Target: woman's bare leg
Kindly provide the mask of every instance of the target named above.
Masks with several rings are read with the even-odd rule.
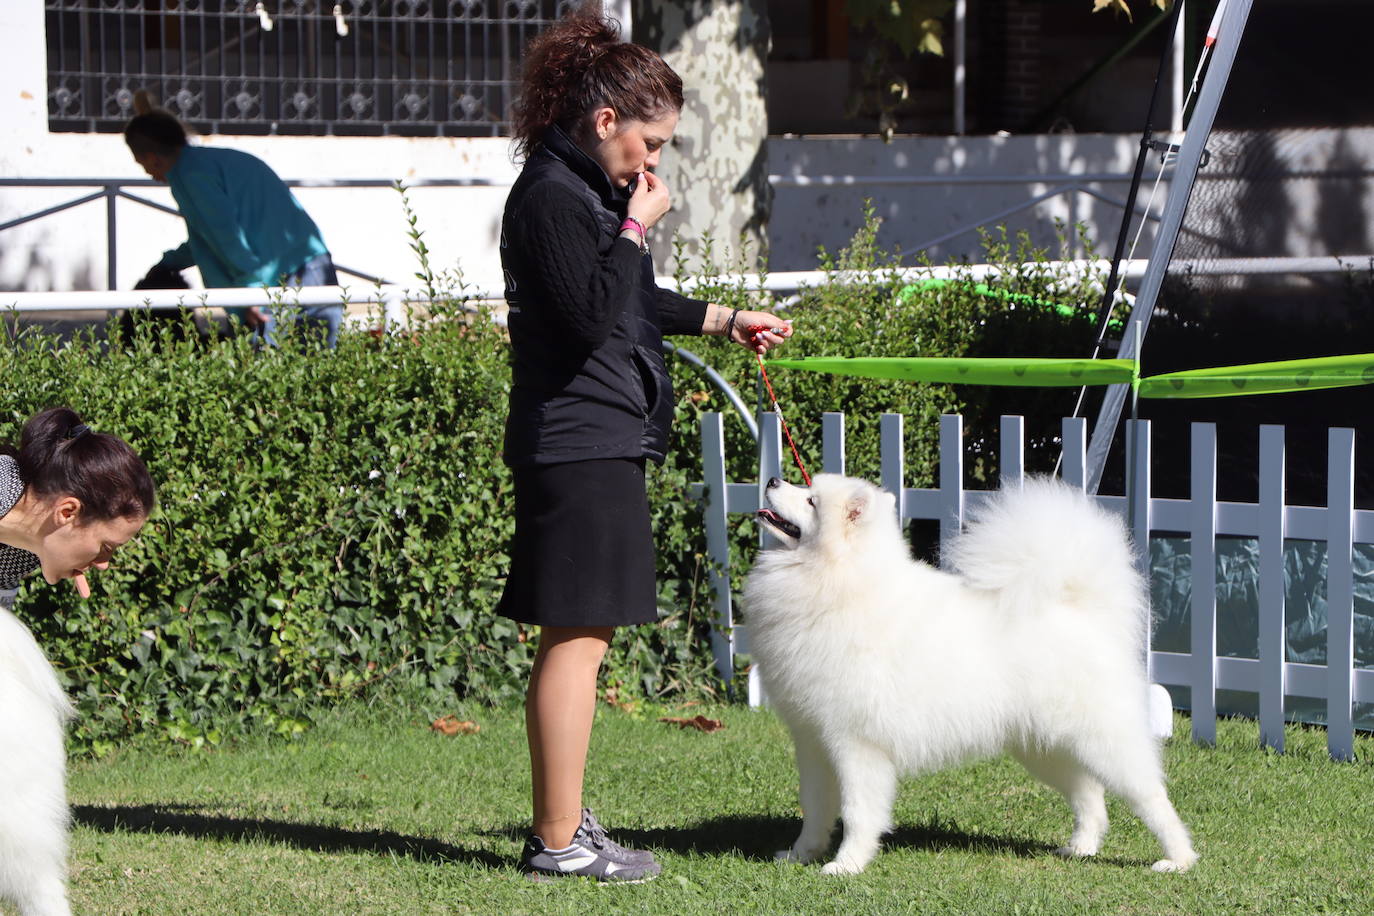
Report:
[[[614,630],[610,627],[542,627],[528,688],[526,707],[527,734],[531,758],[533,809],[533,831],[550,849],[559,849],[569,845],[580,822],[584,773],[596,703],[597,675]]]

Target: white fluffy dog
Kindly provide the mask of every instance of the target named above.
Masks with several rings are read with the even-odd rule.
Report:
[[[810,863],[827,853],[837,816],[843,820],[843,839],[825,874],[854,874],[868,866],[888,829],[899,775],[936,770],[970,759],[1009,751],[1036,777],[1065,796],[1074,814],[1074,833],[1059,854],[1082,857],[1097,853],[1107,827],[1104,788],[1124,798],[1160,841],[1164,854],[1155,871],[1186,871],[1197,859],[1188,832],[1166,795],[1158,740],[1150,734],[1144,655],[1149,602],[1122,523],[1083,494],[1052,480],[1034,479],[992,498],[954,548],[950,573],[912,559],[896,518],[892,496],[864,481],[821,473],[808,490],[771,479],[759,518],[782,545],[762,552],[744,590],[746,620],[764,688],[794,738],[804,821],[799,837],[779,858]]]
[[[53,670],[31,633],[11,612],[0,605],[0,800],[0,897],[13,901],[25,916],[66,916],[70,913],[66,892],[66,860],[69,813],[66,801],[64,727],[73,710]]]

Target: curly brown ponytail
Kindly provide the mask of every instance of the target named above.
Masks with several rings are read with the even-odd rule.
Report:
[[[646,48],[620,40],[618,24],[604,15],[600,0],[591,0],[531,40],[524,55],[521,93],[513,108],[512,127],[518,158],[526,158],[538,149],[546,132],[556,123],[576,137],[583,116],[601,107],[611,107],[622,120],[651,121],[670,112],[679,112],[683,104],[682,80],[658,54]]]

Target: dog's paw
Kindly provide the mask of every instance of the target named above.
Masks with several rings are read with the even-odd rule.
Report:
[[[807,864],[816,860],[818,854],[812,853],[808,853],[795,847],[774,852],[774,860],[781,862],[788,862],[800,864]]]
[[[1162,859],[1153,863],[1152,870],[1159,873],[1182,873],[1190,869],[1196,862],[1198,857],[1195,853],[1187,858],[1173,859]]]
[[[839,875],[851,875],[860,873],[864,870],[863,866],[855,863],[837,859],[828,863],[821,868],[821,874],[832,876]]]
[[[1067,858],[1077,858],[1090,857],[1096,855],[1097,849],[1070,843],[1053,850],[1056,855]]]

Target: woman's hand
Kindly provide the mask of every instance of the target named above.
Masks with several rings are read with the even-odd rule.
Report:
[[[793,332],[790,320],[782,320],[767,311],[733,310],[713,304],[712,308],[717,310],[719,333],[728,336],[730,340],[762,355],[769,350],[782,344]]]
[[[639,174],[627,207],[627,216],[637,219],[648,229],[661,219],[671,207],[670,197],[666,184],[651,172],[645,171]]]

